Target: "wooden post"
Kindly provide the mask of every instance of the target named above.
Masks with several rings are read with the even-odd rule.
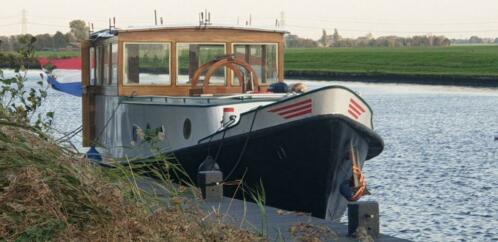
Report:
[[[91,70],[90,61],[90,45],[91,45],[90,41],[81,41],[81,55],[82,65],[81,69],[82,81],[82,119],[83,127],[82,125],[83,131],[83,146],[87,147],[91,145],[91,138],[92,140],[91,134],[90,121],[91,117],[90,96],[89,90],[90,82],[90,68]]]

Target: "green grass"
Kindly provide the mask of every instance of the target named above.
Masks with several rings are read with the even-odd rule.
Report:
[[[81,55],[80,51],[38,51],[34,53],[36,57],[59,58],[78,57]],[[16,52],[14,51],[0,51],[0,53],[7,54],[16,54]]]
[[[80,56],[80,51],[37,51],[36,54],[37,57],[45,57],[56,58],[75,57]]]
[[[343,73],[371,73],[386,74],[419,75],[477,76],[487,76],[498,77],[498,45],[489,45],[481,46],[470,45],[466,46],[438,47],[388,48],[292,48],[286,49],[285,60],[285,71],[323,71]],[[79,51],[39,51],[36,56],[49,57],[64,57],[79,56]]]
[[[372,73],[418,75],[485,76],[498,76],[498,46],[456,46],[454,47],[442,47],[392,48],[338,48],[286,49],[285,60],[285,71],[324,71],[346,73]]]

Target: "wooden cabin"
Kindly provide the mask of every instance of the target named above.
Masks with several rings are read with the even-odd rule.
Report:
[[[96,136],[95,119],[96,96],[130,97],[135,96],[189,96],[205,94],[216,95],[227,95],[245,92],[244,77],[250,72],[255,74],[250,78],[257,80],[257,89],[252,90],[258,92],[264,92],[270,84],[283,80],[284,76],[284,31],[259,29],[240,27],[206,26],[182,27],[167,27],[162,26],[150,28],[114,29],[102,31],[92,34],[90,40],[83,42],[81,47],[82,61],[82,81],[84,88],[83,103],[84,145],[89,146]],[[208,63],[218,59],[224,56],[241,60],[249,64],[252,70],[233,68],[230,63],[210,73],[200,73],[199,69]],[[201,74],[205,76],[209,75],[208,82],[203,82]]]

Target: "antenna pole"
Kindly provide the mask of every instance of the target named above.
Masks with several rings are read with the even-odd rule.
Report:
[[[249,25],[252,26],[252,14],[250,14],[249,17]]]
[[[157,12],[158,11],[154,10],[154,15],[155,23],[156,27],[158,23],[157,20]]]
[[[208,13],[206,8],[204,14],[205,17],[204,22],[204,26],[206,26],[208,21]]]
[[[160,17],[160,24],[163,25],[163,17]]]
[[[285,27],[285,13],[283,10],[280,14],[280,20],[279,22],[281,27]]]

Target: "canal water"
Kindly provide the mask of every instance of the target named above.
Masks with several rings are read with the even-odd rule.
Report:
[[[416,241],[498,241],[498,141],[494,141],[498,134],[498,89],[487,89],[455,87],[337,82],[304,81],[310,89],[329,85],[344,85],[360,93],[373,109],[375,130],[385,139],[385,150],[381,155],[367,162],[364,169],[372,196],[365,197],[366,200],[375,200],[380,203],[381,223],[381,232],[391,235]],[[81,125],[81,99],[49,89],[49,98],[42,111],[55,111],[55,128],[60,131],[56,135],[76,129]],[[57,73],[62,81],[79,80],[79,72],[63,71]],[[33,86],[34,80],[40,80],[39,71],[31,71],[28,75]],[[81,135],[72,139],[76,146],[81,146]],[[5,75],[13,75],[8,70]]]

